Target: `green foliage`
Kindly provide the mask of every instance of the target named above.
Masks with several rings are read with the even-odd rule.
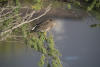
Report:
[[[46,51],[46,47],[45,49],[44,44],[45,36],[43,36],[43,33],[37,33],[39,34],[39,38],[34,36],[35,35],[32,36],[29,43],[30,43],[32,48],[33,48],[37,51],[42,52],[40,53],[46,54],[47,52]]]
[[[14,20],[18,19],[12,16],[15,15],[19,13],[20,6],[16,5],[17,6],[19,6],[13,10],[12,13],[6,14],[3,16],[2,17],[3,20],[0,24],[0,30],[4,31],[8,29],[10,29],[14,26],[13,22],[14,24]],[[7,33],[6,32],[5,37],[9,34],[11,34],[9,33],[11,32]],[[19,32],[17,31],[13,31],[13,33],[15,32]],[[17,16],[18,18],[20,17],[18,16]],[[18,1],[17,3],[19,3]],[[1,37],[2,37],[2,36],[1,35]]]
[[[25,39],[27,37],[29,32],[28,31],[29,26],[30,25],[26,24],[21,27],[22,31],[22,33]]]
[[[62,4],[60,2],[56,1],[54,1],[53,4],[54,7],[58,7]]]
[[[0,0],[0,2],[7,1],[9,0]]]
[[[13,20],[12,18],[7,19],[6,20],[4,16],[4,18],[5,20],[1,23],[4,25],[0,26],[3,28],[1,29],[4,29],[9,26],[9,23],[10,25]],[[9,16],[11,16],[10,14]]]
[[[36,10],[40,10],[42,7],[42,0],[37,0],[35,1],[36,3],[32,5],[32,8]]]
[[[30,39],[28,39],[28,43],[30,44],[33,49],[41,53],[42,54],[39,64],[40,67],[43,67],[45,62],[46,63],[47,63],[47,67],[52,66],[53,66],[54,62],[55,61],[56,65],[59,67],[59,66],[62,67],[62,65],[59,58],[60,54],[56,48],[55,49],[55,44],[53,38],[53,36],[51,35],[47,37],[45,33],[37,32],[38,36],[39,37],[34,37],[36,36],[32,35]],[[49,61],[49,59],[54,60],[54,61],[51,62],[53,63],[48,65],[47,61],[48,63]],[[36,32],[32,33],[34,34]],[[44,59],[47,58],[47,60]]]
[[[71,4],[72,5],[76,7],[79,7],[86,10],[86,11],[91,12],[91,14],[96,16],[97,19],[100,19],[100,0],[90,0],[92,1],[88,0],[83,1],[79,0],[80,1],[76,0],[73,0],[75,1],[70,1],[70,3],[69,5],[68,3],[67,6],[69,9],[70,7],[70,4]]]
[[[94,8],[96,4],[96,0],[93,0],[93,1],[87,9],[89,11],[90,11]]]
[[[40,10],[42,6],[41,3],[36,3],[38,4],[35,4],[31,7],[36,10]]]
[[[52,58],[52,65],[51,63],[52,67],[62,67],[62,65],[60,61],[59,56],[61,56],[61,55],[55,47],[54,40],[53,41],[53,36],[52,35],[48,37],[47,41],[49,45],[48,46],[48,55],[52,57],[51,60]]]
[[[52,67],[62,67],[62,65],[58,57],[57,58],[52,60]]]
[[[51,66],[48,62],[47,67],[51,67]]]
[[[71,4],[69,2],[67,5],[68,9],[71,9]]]
[[[66,6],[66,3],[60,2],[56,0],[52,0],[54,1],[50,0],[50,1],[43,4],[47,4],[47,5],[51,3],[53,8],[60,8],[58,7],[62,8],[62,6]],[[67,5],[67,7],[68,7],[68,6]]]
[[[42,0],[37,0],[38,3],[42,2],[40,1]]]
[[[96,3],[96,7],[99,8],[100,8],[100,1]]]
[[[77,6],[80,6],[81,5],[79,1],[74,1],[73,4]]]
[[[19,0],[16,0],[16,5],[19,6],[20,6],[20,4]]]
[[[100,27],[100,24],[93,24],[91,25],[90,26],[90,27],[95,28],[96,27]]]
[[[52,67],[58,67],[58,65],[57,65],[55,60],[52,60]]]
[[[56,55],[60,56],[60,54],[56,48],[55,50],[55,44],[54,43],[53,36],[49,36],[47,40],[48,44],[49,44],[48,47],[48,54],[52,56],[56,56]]]
[[[40,59],[39,66],[40,67],[44,67],[45,61],[45,55],[43,53]]]

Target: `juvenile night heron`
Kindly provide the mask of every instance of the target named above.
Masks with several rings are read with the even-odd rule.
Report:
[[[56,24],[57,23],[53,21],[55,20],[50,19],[46,21],[39,24],[32,28],[34,29],[31,29],[35,32],[47,32],[53,28]]]

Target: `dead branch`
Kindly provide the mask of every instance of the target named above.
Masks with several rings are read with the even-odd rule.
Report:
[[[12,9],[12,10],[8,12],[3,14],[3,15],[0,16],[1,17],[5,16],[13,12],[14,9]]]
[[[20,16],[22,14],[15,14],[17,15],[6,17],[1,19],[0,22],[4,22],[6,20],[13,18],[17,16]],[[5,20],[4,21],[4,19],[5,19]]]
[[[35,18],[31,19],[29,18],[32,18],[33,14],[34,16],[35,11],[32,11],[32,12],[28,18],[28,20],[23,21],[19,24],[14,26],[11,28],[0,33],[1,37],[2,36],[7,33],[11,32],[15,29],[22,26],[23,25],[29,23],[38,19],[44,16],[49,12],[51,8],[51,3],[45,10],[45,12],[39,16]],[[27,15],[26,14],[26,16],[27,16]]]
[[[27,21],[32,18],[32,17],[35,13],[35,11],[33,11],[30,15],[26,21]]]

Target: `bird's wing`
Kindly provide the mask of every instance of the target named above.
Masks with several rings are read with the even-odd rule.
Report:
[[[32,30],[34,30],[35,29],[37,25],[33,27]]]

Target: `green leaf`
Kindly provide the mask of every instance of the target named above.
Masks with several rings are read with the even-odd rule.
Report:
[[[67,5],[68,9],[71,9],[71,4],[69,2]]]
[[[42,0],[37,0],[38,3],[42,2],[40,1]]]

